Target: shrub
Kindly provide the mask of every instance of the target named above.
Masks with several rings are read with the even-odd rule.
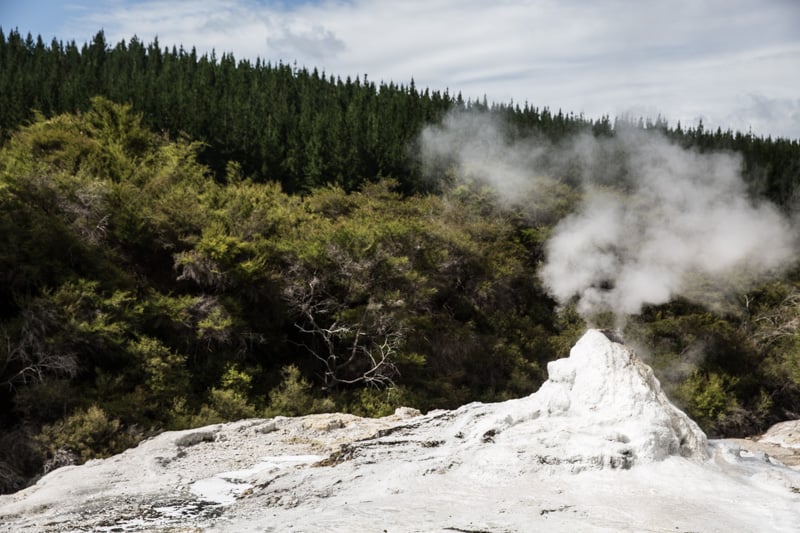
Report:
[[[208,402],[204,404],[196,415],[189,418],[188,426],[196,427],[248,418],[256,417],[259,413],[256,407],[248,401],[248,394],[251,387],[252,376],[234,366],[230,366],[222,377],[219,387],[212,387],[209,393]],[[180,411],[181,405],[177,405],[175,410]]]
[[[54,457],[61,450],[66,450],[75,454],[81,463],[94,458],[106,457],[118,453],[131,446],[139,440],[140,435],[136,435],[135,430],[125,431],[118,419],[109,418],[105,411],[95,404],[87,409],[78,411],[66,418],[53,424],[45,425],[37,439],[45,449],[50,457]]]
[[[726,418],[732,415],[739,410],[739,405],[732,391],[737,382],[736,378],[712,372],[707,374],[697,371],[679,386],[678,394],[686,406],[689,415],[707,432],[713,434],[718,433],[720,428],[726,425]]]
[[[354,400],[349,407],[349,411],[360,416],[373,417],[381,417],[391,415],[399,407],[414,403],[411,399],[409,393],[402,387],[397,386],[386,389],[380,389],[373,387],[360,389],[354,396]]]
[[[22,427],[8,431],[5,427],[0,433],[0,494],[13,492],[24,488],[32,477],[40,472],[43,459],[41,451],[33,440],[28,427]]]
[[[282,368],[282,382],[269,393],[269,406],[266,413],[270,416],[282,415],[287,416],[295,416],[316,413],[329,412],[335,409],[333,401],[327,398],[323,399],[314,398],[311,392],[312,386],[301,374],[297,366],[289,365]]]

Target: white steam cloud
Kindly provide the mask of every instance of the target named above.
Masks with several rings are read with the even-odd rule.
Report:
[[[557,145],[529,140],[508,142],[502,125],[485,114],[459,113],[449,115],[441,126],[427,128],[422,135],[423,159],[429,166],[447,164],[463,179],[479,180],[492,185],[504,199],[519,202],[523,190],[532,205],[547,204],[548,200],[539,196],[553,190],[553,184],[565,179],[583,192],[575,210],[557,223],[546,245],[546,259],[539,276],[550,294],[563,305],[574,301],[583,316],[609,310],[618,316],[639,313],[644,305],[665,303],[677,295],[704,299],[709,292],[698,293],[698,288],[743,287],[795,262],[797,245],[791,221],[772,204],[751,198],[742,177],[740,156],[730,153],[703,153],[678,146],[659,133],[631,128],[616,132],[615,137],[599,139],[583,133]]]

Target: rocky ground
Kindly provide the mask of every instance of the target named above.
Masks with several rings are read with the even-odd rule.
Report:
[[[695,423],[670,404],[650,370],[628,348],[595,329],[581,339],[569,357],[549,364],[549,380],[530,397],[496,404],[470,404],[454,411],[437,411],[423,415],[411,409],[401,409],[392,417],[367,419],[341,414],[245,421],[159,435],[116,457],[53,471],[27,490],[0,497],[0,531],[394,531],[683,531],[797,531],[800,514],[800,421],[779,424],[758,439],[708,441]]]

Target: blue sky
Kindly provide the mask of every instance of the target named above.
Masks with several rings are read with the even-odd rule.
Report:
[[[84,43],[103,27],[110,43],[136,35],[148,42],[157,35],[162,45],[182,44],[202,52],[233,52],[237,58],[277,60],[320,69],[342,77],[367,74],[371,79],[406,83],[413,77],[417,86],[462,93],[466,96],[506,102],[510,100],[598,117],[602,115],[665,116],[672,123],[695,124],[702,118],[707,127],[734,128],[759,134],[800,137],[800,0],[403,0],[258,1],[254,0],[135,0],[68,1],[0,0],[0,25],[6,31],[17,26],[20,31]]]

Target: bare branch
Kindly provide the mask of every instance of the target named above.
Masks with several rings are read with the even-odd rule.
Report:
[[[311,338],[310,342],[301,344],[321,365],[325,389],[341,384],[365,383],[374,386],[390,386],[398,372],[394,360],[403,338],[396,318],[379,303],[371,301],[365,306],[358,320],[350,322],[344,319],[349,308],[342,302],[325,292],[325,284],[319,275],[308,273],[296,266],[289,270],[283,295],[285,300],[298,316],[295,326],[299,332]],[[345,263],[351,274],[363,273],[350,262]]]
[[[782,341],[793,337],[800,333],[800,291],[794,290],[777,306],[759,314],[751,320],[751,325],[754,329],[752,337],[758,347],[769,348]]]
[[[0,386],[13,389],[18,385],[44,381],[48,375],[59,375],[74,376],[78,370],[77,358],[75,353],[48,342],[48,338],[59,326],[59,317],[51,310],[35,302],[21,313],[23,324],[15,339],[3,328],[2,335],[5,339],[4,351],[0,356]]]

